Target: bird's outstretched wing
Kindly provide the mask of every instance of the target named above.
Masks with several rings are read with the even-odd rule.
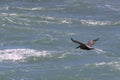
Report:
[[[93,46],[91,45],[94,45],[97,40],[98,42],[99,38],[92,40],[89,41],[87,45],[91,47]]]
[[[81,45],[84,45],[84,43],[78,41],[73,39],[72,37],[71,39],[72,41]]]

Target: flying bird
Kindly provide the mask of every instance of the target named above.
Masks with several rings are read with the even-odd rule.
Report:
[[[79,41],[75,40],[72,38],[71,39],[72,41],[80,45],[77,47],[76,46],[76,50],[78,48],[80,48],[84,50],[91,50],[95,48],[91,47],[96,43],[97,40],[98,42],[99,38],[92,40],[91,40],[86,44],[83,43]]]

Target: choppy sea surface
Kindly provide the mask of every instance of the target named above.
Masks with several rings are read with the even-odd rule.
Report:
[[[0,3],[0,80],[120,80],[120,0],[1,0]],[[70,41],[71,37],[82,42],[87,43],[90,39],[101,38],[94,46],[95,50],[87,51],[79,49],[74,49],[79,45]]]

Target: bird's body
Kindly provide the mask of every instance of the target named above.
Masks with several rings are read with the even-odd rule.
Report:
[[[95,44],[95,42],[99,40],[99,38],[92,40],[89,41],[88,44],[85,44],[79,41],[75,40],[74,41],[72,37],[71,39],[72,41],[79,44],[78,48],[77,46],[76,49],[79,48],[83,49],[84,50],[90,50],[95,49],[91,46]]]
[[[95,48],[85,45],[81,45],[78,47],[84,50],[91,50]]]

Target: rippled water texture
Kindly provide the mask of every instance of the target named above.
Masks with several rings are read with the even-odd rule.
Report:
[[[119,55],[120,49],[120,1],[118,0],[61,0],[1,0],[0,3],[0,61],[0,80],[120,80],[120,53]],[[78,49],[74,49],[79,45],[74,43],[70,40],[71,38],[75,39],[87,44],[90,39],[100,38],[93,47],[96,49],[89,51]]]

